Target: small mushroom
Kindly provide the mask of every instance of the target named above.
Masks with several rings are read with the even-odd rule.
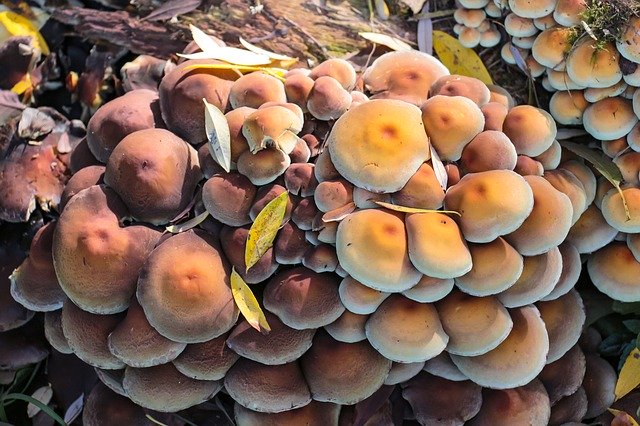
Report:
[[[199,343],[188,344],[185,350],[181,352],[179,356],[172,361],[173,364],[179,372],[188,377],[199,380],[222,380],[227,372],[240,357],[226,345],[226,340],[230,334],[226,333],[215,338]]]

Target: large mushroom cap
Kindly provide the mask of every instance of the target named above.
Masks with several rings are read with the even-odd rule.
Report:
[[[376,209],[368,209],[352,213],[340,222],[336,237],[336,250],[340,264],[344,270],[361,283],[376,290],[391,292],[397,292],[406,290],[417,284],[422,275],[410,262],[407,244],[407,237],[403,220],[396,215],[388,212]]]
[[[384,54],[378,58],[368,67],[363,76],[365,86],[378,98],[400,99],[415,105],[420,106],[427,100],[430,87],[440,77],[450,74],[447,68],[439,61],[432,56],[416,50],[409,51],[397,51]]]
[[[256,194],[256,188],[248,178],[238,173],[225,173],[215,175],[206,181],[202,189],[202,199],[205,207],[212,217],[229,226],[242,226],[251,223],[251,219],[249,213]]]
[[[134,426],[147,426],[153,424],[146,418],[143,408],[133,403],[129,398],[119,395],[100,382],[98,382],[89,395],[84,405],[82,416],[82,424],[88,426],[108,426],[108,424],[118,424]]]
[[[586,318],[585,309],[581,298],[579,294],[576,290],[571,290],[566,294],[554,300],[550,301],[538,302],[536,305],[546,326],[549,337],[549,351],[547,359],[547,363],[553,362],[559,359],[577,343],[580,337]]]
[[[140,273],[137,292],[137,297],[151,325],[162,335],[176,342],[193,343],[203,342],[218,336],[229,330],[237,320],[239,312],[233,299],[229,282],[230,268],[214,238],[204,232],[191,230],[168,238],[152,252]]]
[[[534,306],[530,305],[508,311],[514,324],[508,338],[490,352],[479,356],[469,357],[451,355],[452,360],[460,370],[464,374],[473,381],[485,387],[496,389],[505,389],[520,386],[530,382],[544,367],[549,347],[549,341],[547,332],[538,310]]]
[[[562,69],[567,52],[571,49],[571,41],[572,29],[559,26],[546,29],[539,34],[533,44],[532,49],[532,55],[537,62],[546,67],[554,69]]]
[[[327,140],[330,157],[336,169],[345,178],[355,185],[374,192],[394,192],[401,189],[418,169],[422,163],[430,158],[429,140],[423,126],[420,110],[416,107],[401,101],[393,100],[373,100],[356,106],[345,113],[335,123]]]
[[[590,256],[587,265],[588,271],[592,281],[599,290],[615,300],[627,302],[640,301],[640,283],[637,278],[640,277],[640,263],[635,257],[625,242],[614,242],[595,252]]]
[[[640,188],[634,187],[627,187],[622,189],[629,212],[630,219],[626,218],[625,205],[619,192],[615,190],[609,190],[602,200],[601,209],[603,215],[607,223],[619,231],[629,233],[640,233]]]
[[[416,302],[405,297],[395,294],[386,299],[370,317],[365,326],[366,336],[373,347],[384,356],[393,361],[407,363],[425,361],[438,355],[446,348],[449,338],[442,328],[438,314],[433,305]]]
[[[541,154],[551,146],[556,136],[557,131],[555,121],[550,114],[543,110],[529,105],[520,105],[511,109],[505,118],[503,125],[503,131],[509,138],[515,146],[518,154],[532,156],[536,156]]]
[[[148,255],[153,249],[161,235],[157,230],[138,225],[120,227],[120,223],[127,215],[126,208],[114,191],[103,186],[93,186],[80,192],[70,200],[60,218],[54,234],[52,251],[55,269],[60,285],[71,300],[83,309],[95,313],[107,314],[125,310],[135,290],[140,268]]]
[[[466,172],[477,172],[501,169],[514,170],[517,163],[517,153],[514,146],[506,135],[498,130],[485,130],[474,137],[469,144],[465,146],[462,152],[460,160],[460,164]]]
[[[261,72],[252,72],[241,77],[232,83],[229,94],[229,101],[233,109],[245,106],[253,108],[258,108],[263,104],[267,102],[287,102],[283,83],[274,76]]]
[[[577,344],[567,352],[567,353],[557,360],[546,365],[538,377],[543,383],[548,393],[552,406],[565,397],[574,394],[580,387],[584,378],[586,366],[585,355]]]
[[[378,307],[389,295],[389,293],[376,290],[364,285],[350,276],[346,276],[340,283],[339,290],[340,299],[345,308],[353,313],[366,315],[373,313]]]
[[[572,48],[567,57],[566,64],[566,70],[569,77],[578,84],[586,87],[599,88],[604,88],[612,86],[622,79],[622,74],[619,63],[619,54],[614,45],[610,42],[606,42],[601,45],[597,45],[595,40],[589,37],[585,37]]]
[[[67,183],[61,196],[60,203],[58,207],[58,211],[62,212],[68,201],[75,195],[82,190],[94,185],[98,185],[103,183],[103,179],[105,167],[101,165],[92,165],[83,168],[74,173]]]
[[[590,105],[585,110],[583,116],[583,122],[585,130],[591,135],[597,139],[602,140],[614,140],[626,136],[633,128],[638,121],[638,117],[634,113],[632,103],[628,100],[621,97],[608,97]]]
[[[596,354],[588,354],[585,355],[586,361],[586,368],[585,377],[582,386],[587,394],[588,407],[584,418],[592,418],[603,413],[612,405],[615,400],[616,373],[611,364]]]
[[[227,334],[222,335],[202,343],[189,344],[186,348],[177,358],[172,361],[177,370],[188,377],[200,380],[219,380],[223,378],[227,372],[240,357],[226,345]]]
[[[583,123],[583,115],[585,110],[591,104],[585,99],[582,91],[558,91],[550,98],[549,109],[550,113],[559,124],[570,125],[579,125]]]
[[[172,363],[141,369],[130,367],[126,368],[123,381],[123,387],[130,399],[134,402],[144,407],[163,412],[175,412],[196,405],[213,397],[222,387],[222,381],[208,381],[191,379],[181,374]]]
[[[246,359],[242,358],[227,372],[224,383],[227,391],[234,400],[245,407],[255,411],[270,413],[277,413],[305,406],[311,402],[311,396],[306,382],[299,365],[295,362],[279,365],[265,365]]]
[[[480,107],[488,103],[490,98],[490,92],[486,85],[480,80],[475,78],[459,75],[450,75],[441,77],[430,86],[429,96],[441,95],[450,96],[462,96],[472,100]]]
[[[336,404],[313,401],[303,407],[278,413],[263,413],[250,410],[237,403],[235,404],[234,413],[237,426],[297,426],[301,425],[314,426],[338,426],[341,408],[342,407]]]
[[[487,297],[479,298],[470,296],[455,290],[436,305],[442,325],[449,338],[446,349],[448,353],[464,356],[476,356],[486,353],[495,348],[507,338],[513,327],[513,322],[506,308],[494,297]]]
[[[492,241],[498,237],[514,231],[519,228],[532,211],[534,202],[532,189],[521,176],[511,170],[492,170],[483,172],[466,174],[457,184],[450,187],[445,196],[445,209],[457,211],[461,215],[459,222],[464,237],[470,242],[483,243]]]

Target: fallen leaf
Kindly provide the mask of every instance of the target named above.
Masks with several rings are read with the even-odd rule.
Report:
[[[559,128],[558,130],[557,128],[556,138],[558,141],[562,140],[569,139],[580,136],[584,136],[588,134],[584,129],[561,128]]]
[[[231,146],[230,131],[228,123],[222,111],[214,105],[208,102],[203,98],[205,109],[205,130],[209,145],[209,150],[213,158],[226,172],[230,172],[231,166]]]
[[[271,329],[261,308],[255,296],[239,274],[238,274],[233,267],[231,275],[231,283],[232,293],[236,304],[248,323],[255,329],[264,334],[268,334],[271,330]]]
[[[436,178],[440,184],[444,191],[447,189],[448,181],[448,174],[444,165],[439,156],[439,155],[432,145],[430,145],[431,155],[431,159],[432,165]]]
[[[623,411],[611,408],[608,408],[608,411],[616,417],[621,416],[625,417],[625,418],[629,425],[634,426],[639,426],[638,424],[632,416],[627,413]]]
[[[379,201],[373,201],[378,205],[387,209],[400,212],[409,213],[430,213],[453,214],[459,216],[461,216],[460,212],[448,210],[436,210],[416,208],[411,207],[401,206],[385,202]]]
[[[439,59],[449,70],[453,74],[463,75],[476,78],[482,81],[486,84],[493,84],[491,77],[479,56],[472,49],[462,46],[458,40],[448,34],[441,31],[435,30],[433,33],[433,41],[434,49]]]
[[[426,0],[400,0],[400,2],[408,6],[412,11],[415,15],[421,11],[426,12],[423,8],[423,4],[428,3]]]
[[[271,67],[262,67],[246,66],[234,64],[196,64],[185,67],[186,70],[199,69],[232,69],[241,72],[246,71],[244,72],[262,71],[275,77],[284,82],[284,75],[287,71],[286,69]],[[198,55],[198,53],[191,55],[178,55],[185,57]],[[192,57],[187,59],[193,59]]]
[[[254,53],[250,51],[232,47],[217,45],[206,33],[191,24],[190,27],[194,41],[202,51],[200,55],[196,54],[192,55],[187,55],[177,54],[180,56],[191,59],[196,55],[198,59],[206,58],[219,60],[238,65],[246,65],[250,66],[270,64],[271,60],[267,55]]]
[[[79,397],[70,404],[64,415],[64,420],[67,424],[71,424],[82,412],[84,399],[84,392]]]
[[[377,44],[380,44],[390,48],[390,49],[398,51],[413,50],[411,46],[405,42],[395,37],[380,33],[368,32],[360,32],[359,35],[367,40]]]
[[[338,208],[327,212],[322,216],[322,222],[326,223],[331,222],[336,222],[342,220],[356,209],[356,206],[354,202],[350,202],[344,206]]]
[[[51,133],[55,126],[55,122],[53,118],[41,110],[29,107],[24,109],[18,127],[18,134],[21,138],[28,139],[37,139],[42,136]]]
[[[165,228],[167,232],[174,233],[181,233],[193,228],[201,223],[209,216],[209,212],[205,211],[199,215],[185,222],[175,225],[170,225]]]
[[[170,0],[159,7],[144,17],[139,20],[142,21],[155,21],[169,19],[192,11],[199,7],[203,0]]]
[[[45,405],[49,404],[53,396],[53,392],[51,386],[43,386],[33,391],[32,398],[40,402]],[[29,418],[32,418],[42,410],[40,408],[32,403],[27,404],[27,414]]]
[[[259,260],[272,245],[278,231],[281,226],[289,199],[288,192],[285,191],[265,205],[255,219],[248,233],[245,251],[245,263],[247,271],[259,261]]]
[[[297,59],[284,55],[269,51],[254,45],[250,43],[241,37],[239,39],[240,44],[248,50],[256,54],[265,55],[271,59],[281,61],[295,61],[292,63],[296,63]]]
[[[433,53],[433,22],[431,17],[426,17],[418,19],[417,30],[417,36],[418,50],[426,53],[432,55]],[[418,3],[424,3],[422,10],[423,13],[428,13],[429,5],[429,1],[425,2],[422,0]],[[414,11],[415,14],[419,12]]]
[[[33,39],[36,46],[44,55],[48,55],[50,52],[47,43],[37,28],[29,19],[10,11],[2,11],[0,14],[0,27],[3,27],[6,32],[11,36],[31,36]],[[5,40],[0,39],[0,43]]]
[[[375,5],[376,13],[380,19],[384,20],[388,20],[390,15],[390,12],[388,6],[384,0],[374,0]]]
[[[616,400],[622,398],[634,389],[640,384],[640,351],[638,348],[634,348],[626,359],[619,375],[615,388],[615,392]]]

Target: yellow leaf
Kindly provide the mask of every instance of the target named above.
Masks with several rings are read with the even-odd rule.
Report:
[[[261,308],[256,298],[248,286],[234,268],[231,274],[231,283],[232,293],[236,304],[247,321],[250,325],[261,333],[266,334],[271,331],[271,329]]]
[[[221,60],[232,64],[253,66],[258,65],[265,65],[271,62],[270,58],[267,55],[255,53],[251,51],[227,46],[219,46],[205,33],[194,25],[190,25],[190,29],[194,41],[202,51],[194,54],[188,55],[179,54],[179,56],[191,59],[198,58],[205,58]]]
[[[273,244],[274,240],[283,220],[288,202],[288,192],[285,191],[267,204],[260,212],[255,219],[248,233],[245,251],[245,263],[247,271],[259,261],[259,260]]]
[[[384,0],[374,0],[376,12],[379,18],[383,20],[385,20],[389,19],[390,13],[388,6]]]
[[[616,417],[620,415],[626,416],[626,419],[631,426],[640,426],[631,415],[623,411],[614,409],[609,407],[608,411]]]
[[[50,52],[46,42],[35,25],[30,21],[22,16],[10,11],[2,11],[0,14],[0,25],[6,32],[12,36],[31,36],[34,41],[34,45],[45,55],[48,55]]]
[[[638,348],[634,348],[628,356],[621,370],[615,389],[615,393],[616,399],[620,399],[634,389],[640,384],[640,351]]]
[[[383,45],[397,51],[412,50],[414,49],[411,46],[405,42],[397,38],[384,34],[380,33],[368,32],[360,32],[359,35],[367,40],[377,44]]]
[[[379,201],[373,201],[378,205],[387,209],[400,212],[409,213],[432,213],[453,214],[458,216],[462,216],[459,212],[455,211],[443,210],[436,210],[408,207],[396,205],[390,203]]]
[[[240,72],[248,72],[261,71],[271,75],[275,77],[284,82],[284,74],[288,71],[282,68],[264,67],[260,67],[248,66],[233,64],[197,64],[195,65],[186,66],[185,70],[200,69],[232,69],[236,70]]]
[[[25,76],[17,83],[11,88],[11,91],[19,95],[21,95],[32,88],[32,82],[29,74],[25,74]]]
[[[433,46],[436,53],[441,62],[447,67],[452,74],[462,75],[476,78],[482,81],[486,84],[493,84],[491,77],[479,56],[472,49],[462,46],[457,39],[441,31],[433,30]]]

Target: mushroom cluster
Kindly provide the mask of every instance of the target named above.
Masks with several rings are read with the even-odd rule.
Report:
[[[59,220],[46,226],[31,248],[31,255],[12,275],[12,294],[22,305],[45,312],[47,338],[58,351],[74,354],[95,368],[104,385],[95,389],[86,405],[94,410],[125,403],[134,418],[142,413],[125,399],[148,409],[173,412],[207,401],[224,388],[236,403],[237,424],[336,424],[350,406],[366,399],[385,386],[398,386],[408,405],[407,416],[423,424],[442,418],[452,423],[494,424],[504,395],[525,406],[521,412],[534,424],[547,424],[557,401],[576,392],[577,386],[557,391],[545,382],[544,371],[572,354],[586,318],[581,297],[573,288],[582,269],[578,244],[594,236],[577,228],[599,189],[593,172],[579,160],[563,161],[553,118],[542,109],[516,105],[505,90],[468,77],[453,75],[432,56],[412,50],[381,55],[359,76],[349,62],[332,58],[310,70],[294,69],[280,78],[262,70],[243,75],[212,60],[185,60],[164,76],[157,91],[136,89],[102,106],[88,123],[86,143],[76,148],[90,159],[72,176],[61,198]],[[286,191],[290,199],[273,244],[252,267],[245,267],[245,250],[251,224],[267,204]],[[229,283],[234,269],[257,295],[271,330],[264,335],[241,317]],[[211,130],[206,126],[204,100],[223,112],[230,136],[230,169],[218,162]],[[177,234],[163,233],[161,227],[207,212],[208,217],[191,229]],[[534,393],[542,405],[525,402]]]

